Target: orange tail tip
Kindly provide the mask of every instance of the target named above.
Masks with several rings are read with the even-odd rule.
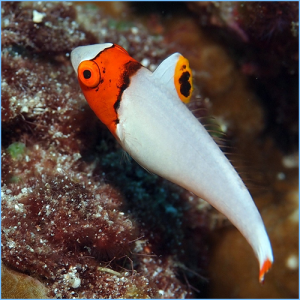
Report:
[[[261,269],[260,270],[259,275],[259,279],[260,283],[263,283],[264,281],[264,277],[267,272],[268,272],[272,265],[272,262],[268,259],[266,259],[263,264]]]

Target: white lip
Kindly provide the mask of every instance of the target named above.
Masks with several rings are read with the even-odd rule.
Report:
[[[85,46],[81,46],[74,49],[71,53],[71,62],[74,69],[77,75],[79,75],[78,74],[77,70],[80,63],[85,60],[90,60],[94,58],[102,51],[107,48],[109,48],[113,46],[113,44],[111,43],[106,43],[102,44],[97,44]]]

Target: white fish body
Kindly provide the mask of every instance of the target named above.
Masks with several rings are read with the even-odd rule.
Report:
[[[184,104],[174,84],[174,75],[178,61],[183,57],[179,54],[175,53],[164,61],[154,73],[143,67],[137,68],[134,73],[130,75],[130,82],[122,92],[122,96],[115,108],[118,120],[115,124],[115,131],[111,130],[125,150],[142,166],[149,171],[169,180],[190,191],[208,202],[227,217],[240,231],[248,241],[258,259],[260,267],[259,280],[263,281],[264,275],[269,269],[273,261],[272,248],[261,217],[248,190],[231,164],[206,130]]]

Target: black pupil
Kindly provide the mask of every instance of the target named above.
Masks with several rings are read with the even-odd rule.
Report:
[[[89,70],[84,70],[83,75],[85,79],[89,79],[91,76],[91,71]]]

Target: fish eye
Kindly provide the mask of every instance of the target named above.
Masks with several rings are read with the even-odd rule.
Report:
[[[101,77],[100,71],[98,65],[93,61],[84,61],[82,62],[81,62],[78,68],[78,77],[81,82],[86,86],[92,88],[96,87],[100,83]]]

